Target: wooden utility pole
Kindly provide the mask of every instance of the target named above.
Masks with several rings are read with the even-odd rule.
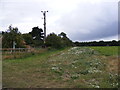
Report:
[[[46,33],[46,12],[49,12],[47,11],[40,11],[43,13],[44,19],[44,25],[43,23],[44,27],[44,43],[45,45]]]

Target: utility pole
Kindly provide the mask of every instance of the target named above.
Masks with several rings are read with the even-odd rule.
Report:
[[[43,13],[44,19],[44,25],[43,23],[44,27],[44,43],[45,45],[46,33],[46,12],[49,12],[47,11],[40,11]]]

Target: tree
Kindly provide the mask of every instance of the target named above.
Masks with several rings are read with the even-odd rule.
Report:
[[[52,33],[48,35],[46,39],[46,45],[47,47],[51,47],[57,49],[62,48],[62,45],[61,38],[54,33]]]
[[[63,32],[62,31],[59,35],[58,33],[58,36],[62,37],[60,38],[67,37],[65,33]]]
[[[26,43],[26,45],[32,45],[33,43],[33,39],[31,34],[27,33],[26,34],[22,34],[22,36],[24,40]]]
[[[120,46],[120,39],[118,42],[118,46]]]
[[[17,27],[13,28],[12,26],[9,26],[9,29],[5,32],[4,33],[2,39],[2,47],[5,48],[12,48],[13,46],[13,42],[17,43],[16,44],[16,46],[17,48],[24,47],[24,43],[25,44],[23,39],[21,33],[19,32]]]
[[[42,29],[37,27],[33,27],[32,30],[33,31],[29,33],[32,35],[32,36],[34,40],[43,40],[44,36],[43,35],[43,30]]]
[[[75,42],[74,43],[75,46],[80,46],[80,42],[77,41]]]
[[[46,46],[49,46],[53,48],[59,48],[68,47],[73,45],[72,41],[68,38],[64,32],[60,32],[62,33],[58,34],[58,36],[54,33],[49,34],[46,39]]]
[[[112,46],[118,46],[118,42],[114,40],[112,40],[111,44],[112,42]]]
[[[33,42],[35,47],[36,46],[39,47],[37,46],[42,46],[44,44],[43,41],[44,35],[43,37],[44,34],[42,29],[37,27],[33,27],[31,32],[28,33],[32,35]]]
[[[62,45],[65,47],[73,46],[73,42],[68,38],[64,32],[62,32],[57,36],[60,36],[62,40]]]

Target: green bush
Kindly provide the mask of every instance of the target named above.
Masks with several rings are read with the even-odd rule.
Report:
[[[53,48],[58,49],[62,48],[61,38],[56,35],[57,34],[51,33],[53,34],[48,35],[46,39],[46,46],[52,47]]]

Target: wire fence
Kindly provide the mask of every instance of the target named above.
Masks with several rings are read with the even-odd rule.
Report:
[[[14,48],[16,49],[12,48],[0,48],[0,50],[3,54],[7,54],[8,52],[8,54],[13,53],[26,53],[24,52],[28,53],[33,51],[32,50],[31,48]]]
[[[0,52],[2,52],[2,60],[11,59],[21,58],[28,57],[32,55],[35,55],[46,51],[48,49],[38,48],[18,48],[12,49],[14,48],[0,48]]]
[[[31,48],[14,48],[16,49],[10,48],[0,48],[0,50],[2,53],[2,60],[9,59],[21,58],[29,56],[33,54],[34,54],[34,50]]]

